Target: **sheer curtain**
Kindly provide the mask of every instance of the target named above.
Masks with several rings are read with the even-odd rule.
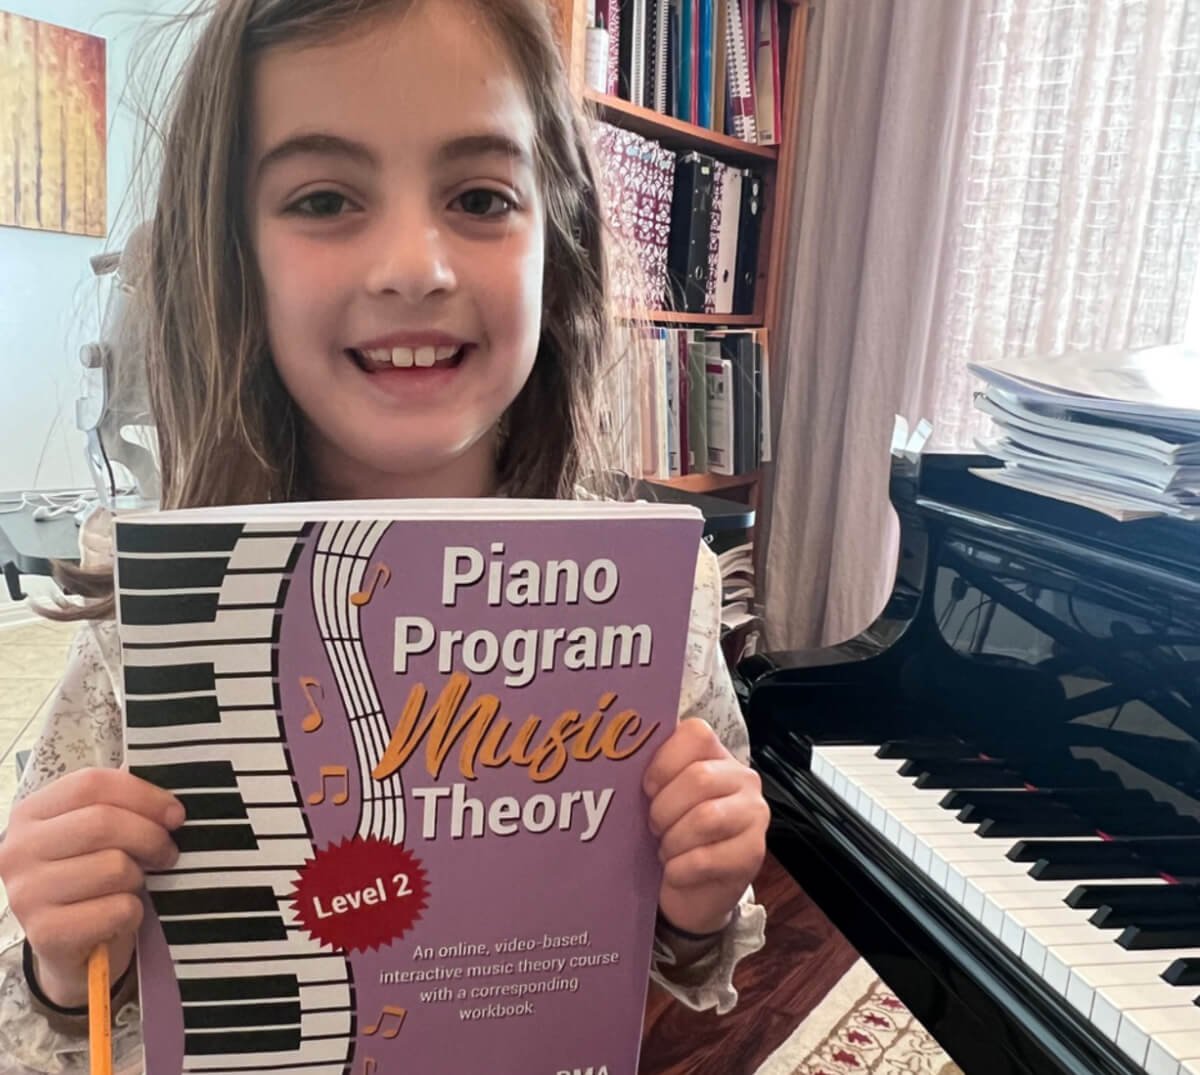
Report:
[[[783,323],[774,344],[776,448],[760,536],[768,644],[776,648],[841,641],[866,627],[890,591],[895,573],[895,522],[887,502],[888,451],[893,414],[932,418],[938,448],[968,450],[978,429],[965,362],[1019,353],[1047,355],[1070,349],[1142,346],[1181,339],[1188,319],[1200,222],[1200,0],[821,0],[814,9],[798,150],[800,181],[792,197]]]
[[[967,446],[982,422],[971,406],[966,361],[1077,350],[1115,350],[1183,340],[1192,298],[1200,220],[1200,0],[990,0],[982,4],[980,33],[968,88],[971,125],[960,159],[949,233],[947,319],[931,369],[935,377],[936,444]]]

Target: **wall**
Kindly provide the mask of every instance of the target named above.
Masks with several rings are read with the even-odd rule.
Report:
[[[80,346],[96,338],[107,290],[90,271],[89,258],[120,243],[120,229],[129,225],[127,198],[135,153],[141,146],[141,129],[132,107],[145,101],[128,95],[131,58],[146,53],[147,29],[164,24],[158,16],[182,9],[182,0],[0,0],[4,10],[107,38],[109,136],[108,143],[108,240],[0,227],[0,494],[25,491],[91,487],[91,477],[85,462],[83,437],[75,428],[75,402],[86,386],[78,357]],[[146,65],[137,66],[139,84],[145,81]]]

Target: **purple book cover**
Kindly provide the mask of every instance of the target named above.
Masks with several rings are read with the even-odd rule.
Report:
[[[133,773],[171,790],[188,808],[176,868],[150,876],[138,958],[147,1072],[300,1072],[327,1075],[454,1072],[458,1075],[557,1075],[575,1070],[635,1075],[661,870],[640,780],[675,725],[701,519],[695,510],[657,505],[565,504],[495,500],[291,506],[130,515],[116,522],[118,609],[124,661],[127,763]]]

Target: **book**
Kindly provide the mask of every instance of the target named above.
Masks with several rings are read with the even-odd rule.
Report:
[[[176,793],[188,808],[175,868],[150,874],[138,950],[146,1071],[304,1072],[308,1075],[447,1071],[462,1075],[588,1070],[635,1075],[661,871],[641,783],[646,767],[675,724],[702,517],[687,505],[495,500],[271,505],[123,515],[115,521],[117,608],[123,657],[126,757],[131,773]]]
[[[718,357],[706,363],[708,419],[708,471],[713,474],[730,475],[737,473],[735,466],[734,392],[733,367],[729,359]]]

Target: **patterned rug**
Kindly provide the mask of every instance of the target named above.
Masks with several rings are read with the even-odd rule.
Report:
[[[759,1069],[756,1075],[950,1075],[963,1075],[919,1022],[888,989],[865,961],[859,960],[793,1034]]]

